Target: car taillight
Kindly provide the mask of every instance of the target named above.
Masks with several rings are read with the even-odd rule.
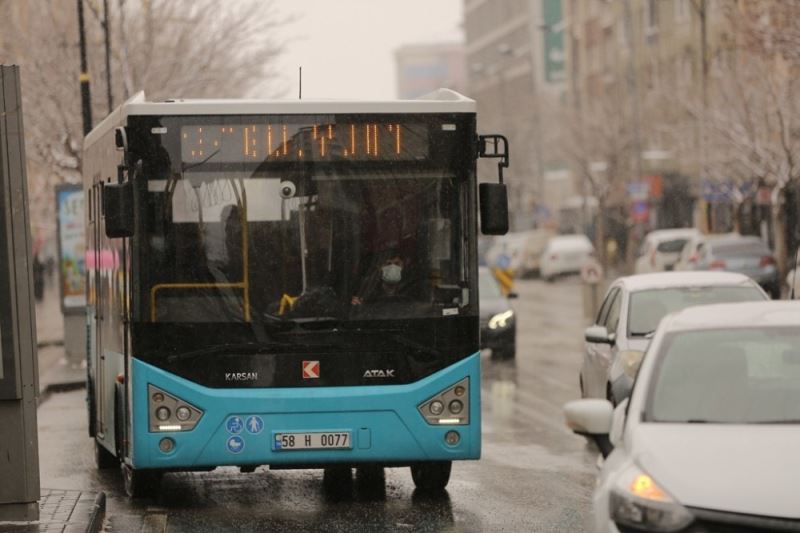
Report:
[[[721,260],[715,260],[710,263],[709,268],[712,269],[725,269],[727,265],[725,261]]]
[[[699,260],[699,256],[697,253],[693,253],[688,260],[691,263],[695,263]]]
[[[763,256],[761,259],[760,263],[760,267],[774,266],[776,263],[775,259],[771,256]]]

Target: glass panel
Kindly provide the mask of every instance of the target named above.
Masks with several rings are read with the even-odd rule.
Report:
[[[629,337],[648,335],[654,331],[663,317],[670,313],[684,309],[691,306],[724,303],[765,300],[765,296],[756,287],[740,287],[721,286],[717,287],[682,288],[650,290],[634,292],[630,298],[628,332]]]
[[[661,354],[661,364],[654,378],[654,387],[646,420],[658,422],[758,423],[800,423],[800,332],[795,328],[751,328],[732,330],[710,330],[681,333],[666,342]]]

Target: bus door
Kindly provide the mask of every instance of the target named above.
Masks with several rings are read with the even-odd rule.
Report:
[[[92,207],[94,211],[94,220],[98,222],[94,224],[93,246],[92,250],[94,255],[93,262],[94,321],[93,325],[95,354],[94,353],[95,371],[95,380],[98,427],[98,433],[105,441],[106,425],[106,393],[107,385],[105,377],[105,357],[103,351],[102,332],[104,296],[105,292],[102,288],[102,275],[101,252],[103,244],[104,230],[103,211],[102,207],[103,201],[103,181],[94,184],[96,201]]]

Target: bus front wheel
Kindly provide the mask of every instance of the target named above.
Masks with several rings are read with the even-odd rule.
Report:
[[[443,491],[448,484],[451,472],[452,461],[435,461],[433,462],[425,462],[416,464],[411,466],[411,470],[412,478],[417,489],[426,492],[438,492]]]
[[[119,463],[118,459],[95,439],[94,440],[94,453],[96,468],[100,470],[109,469],[118,466]]]
[[[156,471],[135,469],[126,464],[122,463],[122,472],[125,491],[128,496],[133,498],[156,497],[159,487],[161,479],[161,472]]]

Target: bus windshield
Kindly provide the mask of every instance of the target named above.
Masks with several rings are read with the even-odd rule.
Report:
[[[185,119],[162,119],[168,130],[181,132],[180,139],[166,136],[154,150],[158,154],[142,172],[146,187],[146,206],[140,272],[143,305],[139,305],[139,321],[163,323],[232,323],[328,320],[341,321],[438,317],[452,313],[475,314],[470,299],[463,237],[467,181],[457,167],[434,164],[424,123],[372,125],[373,129],[357,126],[360,136],[350,137],[357,127],[342,121],[304,121],[312,126],[301,126],[295,118],[289,135],[279,121],[247,126],[252,117],[233,125],[187,124]],[[249,153],[249,146],[265,146],[272,142],[272,150],[265,149],[256,157]],[[336,134],[343,136],[337,151]]]

